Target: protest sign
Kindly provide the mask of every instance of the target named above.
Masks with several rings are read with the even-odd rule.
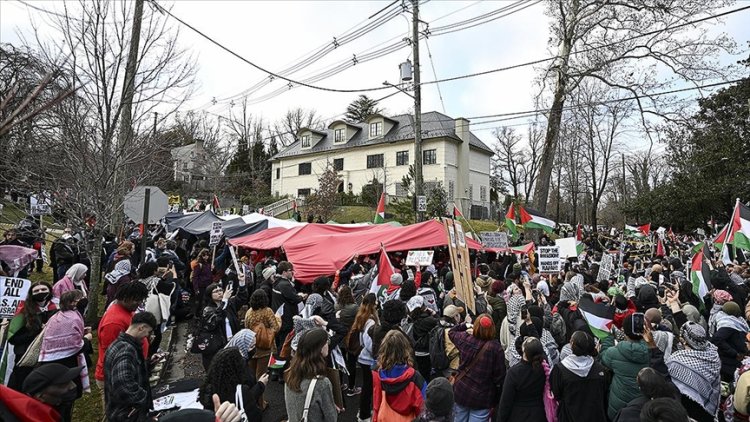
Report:
[[[473,313],[475,312],[475,302],[472,275],[471,277],[470,257],[464,235],[462,225],[458,222],[451,219],[442,219],[446,229],[450,256],[453,273],[456,296],[465,303],[468,309]]]
[[[613,261],[612,255],[608,254],[603,254],[600,264],[598,276],[597,277],[597,281],[608,280],[612,271]]]
[[[210,239],[209,246],[212,247],[216,246],[220,243],[223,233],[222,226],[222,222],[218,221],[212,223],[212,228],[210,234]]]
[[[430,250],[412,250],[407,253],[406,262],[406,266],[427,266],[432,264],[434,253],[434,251]]]
[[[0,277],[0,318],[9,318],[14,316],[18,307],[26,298],[31,284],[31,280],[9,277]]]
[[[557,239],[555,241],[556,246],[559,247],[560,254],[560,258],[565,259],[572,257],[577,257],[579,254],[577,250],[577,239],[574,237],[567,238]]]
[[[560,271],[560,248],[557,246],[547,246],[545,247],[538,247],[537,250],[539,260],[538,264],[539,272],[543,274],[552,274]]]
[[[508,249],[508,237],[506,232],[501,232],[495,231],[493,232],[485,231],[480,233],[481,238],[485,247],[489,248]]]

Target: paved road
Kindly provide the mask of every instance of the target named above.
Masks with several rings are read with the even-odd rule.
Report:
[[[200,355],[185,353],[185,344],[190,323],[179,323],[174,333],[175,337],[172,364],[167,374],[165,382],[171,382],[186,379],[202,379],[204,373],[201,362]],[[286,419],[286,413],[284,399],[284,387],[281,382],[269,381],[265,395],[270,404],[263,416],[262,422],[278,422]],[[344,422],[356,421],[359,400],[359,396],[349,397],[344,396],[346,409],[337,420]],[[361,375],[357,375],[357,385],[361,385]]]

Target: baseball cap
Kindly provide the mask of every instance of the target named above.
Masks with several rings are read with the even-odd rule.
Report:
[[[28,375],[23,384],[22,388],[23,392],[29,395],[33,395],[41,391],[51,385],[65,384],[79,377],[84,366],[69,368],[63,365],[56,363],[49,363],[41,366],[35,369]]]
[[[443,311],[443,315],[449,317],[454,317],[464,312],[464,308],[462,307],[458,307],[454,305],[449,305],[445,307]]]
[[[418,295],[416,296],[412,296],[407,303],[407,308],[409,312],[413,312],[416,309],[420,308],[425,305],[424,304],[424,299],[422,296]]]

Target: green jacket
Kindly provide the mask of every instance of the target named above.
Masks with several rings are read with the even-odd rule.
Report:
[[[636,379],[638,373],[642,368],[650,366],[650,356],[648,348],[644,341],[633,342],[628,340],[620,342],[613,348],[614,339],[612,335],[602,341],[602,352],[600,356],[601,363],[608,367],[612,372],[612,382],[610,388],[608,404],[608,416],[612,421],[619,411],[631,401],[641,395]]]

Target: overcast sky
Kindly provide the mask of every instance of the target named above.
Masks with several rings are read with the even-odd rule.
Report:
[[[268,69],[277,71],[350,29],[387,5],[391,1],[181,1],[174,2],[171,12],[242,56]],[[541,3],[486,24],[446,35],[431,37],[421,44],[422,81],[461,75],[548,57],[548,22]],[[440,84],[442,104],[435,84],[423,88],[423,111],[443,111],[451,117],[469,117],[533,109],[535,70],[529,66],[479,77]],[[222,99],[239,93],[267,76],[205,40],[187,28],[180,27],[180,43],[198,57],[198,89],[185,108],[224,114],[230,105],[225,101],[211,106],[211,98]],[[300,87],[253,106],[251,112],[268,120],[275,120],[291,107],[315,108],[322,117],[331,118],[341,113],[358,94],[323,92]],[[314,85],[342,89],[381,87],[383,81],[396,82],[398,78],[398,64],[411,56],[411,48],[404,48],[387,56],[356,66]],[[411,27],[404,13],[364,36],[337,49],[290,78],[300,79],[347,60],[387,41],[394,42],[406,36]],[[479,15],[509,5],[511,1],[454,1],[432,0],[421,6],[421,18],[434,27]],[[40,19],[42,15],[19,2],[2,0],[0,4],[0,42],[19,43],[19,33],[29,33],[31,19]],[[750,12],[741,12],[728,16],[711,30],[727,32],[744,49],[750,37]],[[397,94],[380,103],[392,115],[411,109],[412,99],[403,94]],[[471,128],[482,139],[489,143],[493,125],[476,125]],[[51,10],[60,10],[60,1],[30,1],[35,5]],[[254,95],[261,96],[284,85],[284,81],[276,81]],[[368,94],[375,99],[392,92],[383,90]],[[743,57],[721,57],[723,63],[732,63]]]

